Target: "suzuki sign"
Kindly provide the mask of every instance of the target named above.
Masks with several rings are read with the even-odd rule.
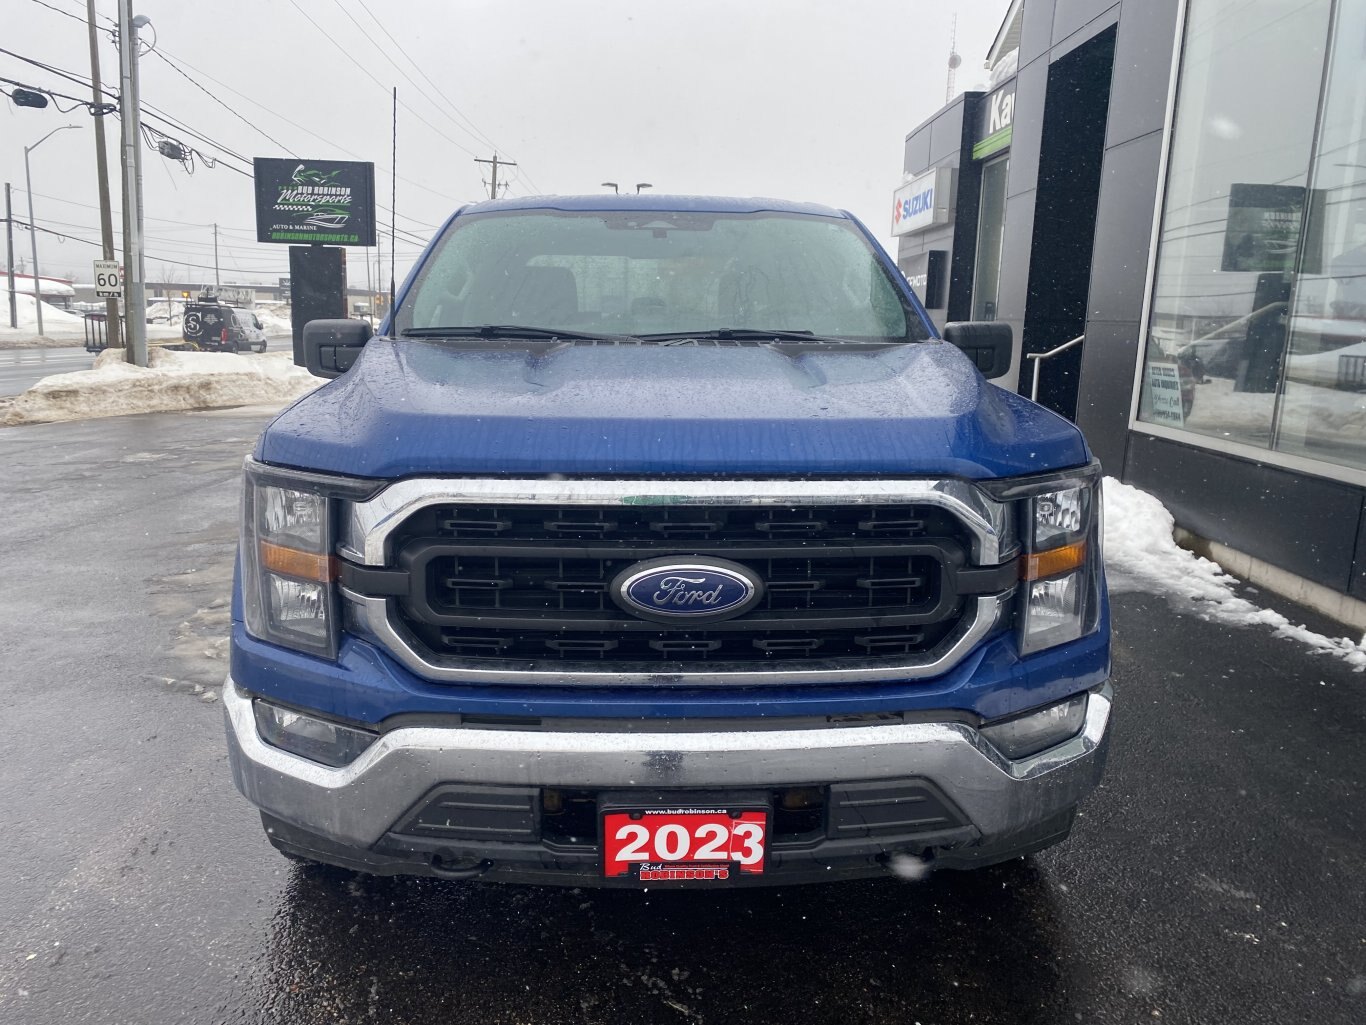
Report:
[[[920,231],[932,226],[947,224],[952,220],[952,202],[953,168],[935,168],[905,183],[894,192],[892,235],[904,235]]]

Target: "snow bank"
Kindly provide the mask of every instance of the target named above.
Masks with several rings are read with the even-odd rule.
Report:
[[[148,369],[125,363],[122,349],[102,352],[91,370],[55,375],[40,380],[14,400],[0,424],[10,426],[142,413],[264,404],[283,405],[307,393],[323,382],[292,363],[291,354],[284,352],[250,355],[150,350]]]
[[[84,317],[43,302],[43,335],[37,333],[37,302],[31,295],[16,294],[17,328],[9,328],[7,296],[0,295],[0,348],[7,349],[26,347],[70,346],[83,344],[85,335]],[[148,340],[181,339],[180,327],[161,324],[148,324],[147,331]]]
[[[8,296],[0,296],[0,324],[6,332],[22,332],[35,333],[37,326],[37,300],[30,294],[16,293],[17,328],[9,328],[8,323]],[[83,333],[84,321],[82,316],[43,302],[42,311],[45,332],[63,329],[73,329],[78,333]]]
[[[1173,537],[1174,519],[1158,499],[1144,492],[1109,477],[1104,480],[1105,524],[1104,544],[1107,580],[1112,594],[1140,591],[1164,596],[1178,611],[1194,613],[1205,619],[1239,627],[1261,626],[1270,628],[1276,636],[1304,643],[1316,653],[1332,654],[1342,658],[1357,672],[1366,671],[1366,639],[1357,643],[1348,638],[1329,638],[1294,623],[1279,613],[1259,607],[1234,593],[1239,581],[1222,570],[1218,565],[1177,546]]]
[[[280,308],[258,305],[254,311],[268,337],[292,337],[292,323],[288,307]]]

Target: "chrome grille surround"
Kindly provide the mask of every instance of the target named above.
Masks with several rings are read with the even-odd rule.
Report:
[[[1018,554],[1008,504],[994,501],[969,482],[958,480],[682,480],[464,479],[443,478],[400,480],[366,501],[345,503],[341,514],[339,555],[358,565],[383,568],[394,560],[392,536],[418,510],[437,505],[542,504],[548,506],[676,506],[928,505],[947,510],[961,523],[970,541],[969,564],[996,567]],[[890,661],[882,658],[757,663],[698,663],[684,671],[662,671],[659,664],[505,661],[491,668],[489,660],[425,654],[394,611],[394,599],[364,595],[342,588],[353,620],[418,676],[439,681],[512,685],[532,683],[567,686],[753,686],[798,683],[860,683],[928,678],[948,671],[997,627],[1014,591],[968,597],[956,627],[931,651]]]

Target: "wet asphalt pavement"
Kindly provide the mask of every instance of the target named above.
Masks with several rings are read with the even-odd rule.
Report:
[[[1117,711],[1109,773],[1066,844],[1029,861],[973,874],[739,893],[643,893],[517,888],[423,880],[383,880],[291,865],[273,851],[228,777],[219,704],[240,460],[268,416],[259,410],[142,416],[0,430],[4,516],[0,518],[0,707],[7,736],[0,755],[0,1019],[5,1025],[215,1022],[310,1023],[911,1023],[1346,1023],[1366,1020],[1366,869],[1362,787],[1366,766],[1366,677],[1269,634],[1178,617],[1152,596],[1115,599]]]

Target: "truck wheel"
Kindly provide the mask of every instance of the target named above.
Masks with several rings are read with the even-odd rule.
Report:
[[[238,352],[238,344],[234,341],[228,341],[222,345],[223,352],[224,351],[235,354]]]

